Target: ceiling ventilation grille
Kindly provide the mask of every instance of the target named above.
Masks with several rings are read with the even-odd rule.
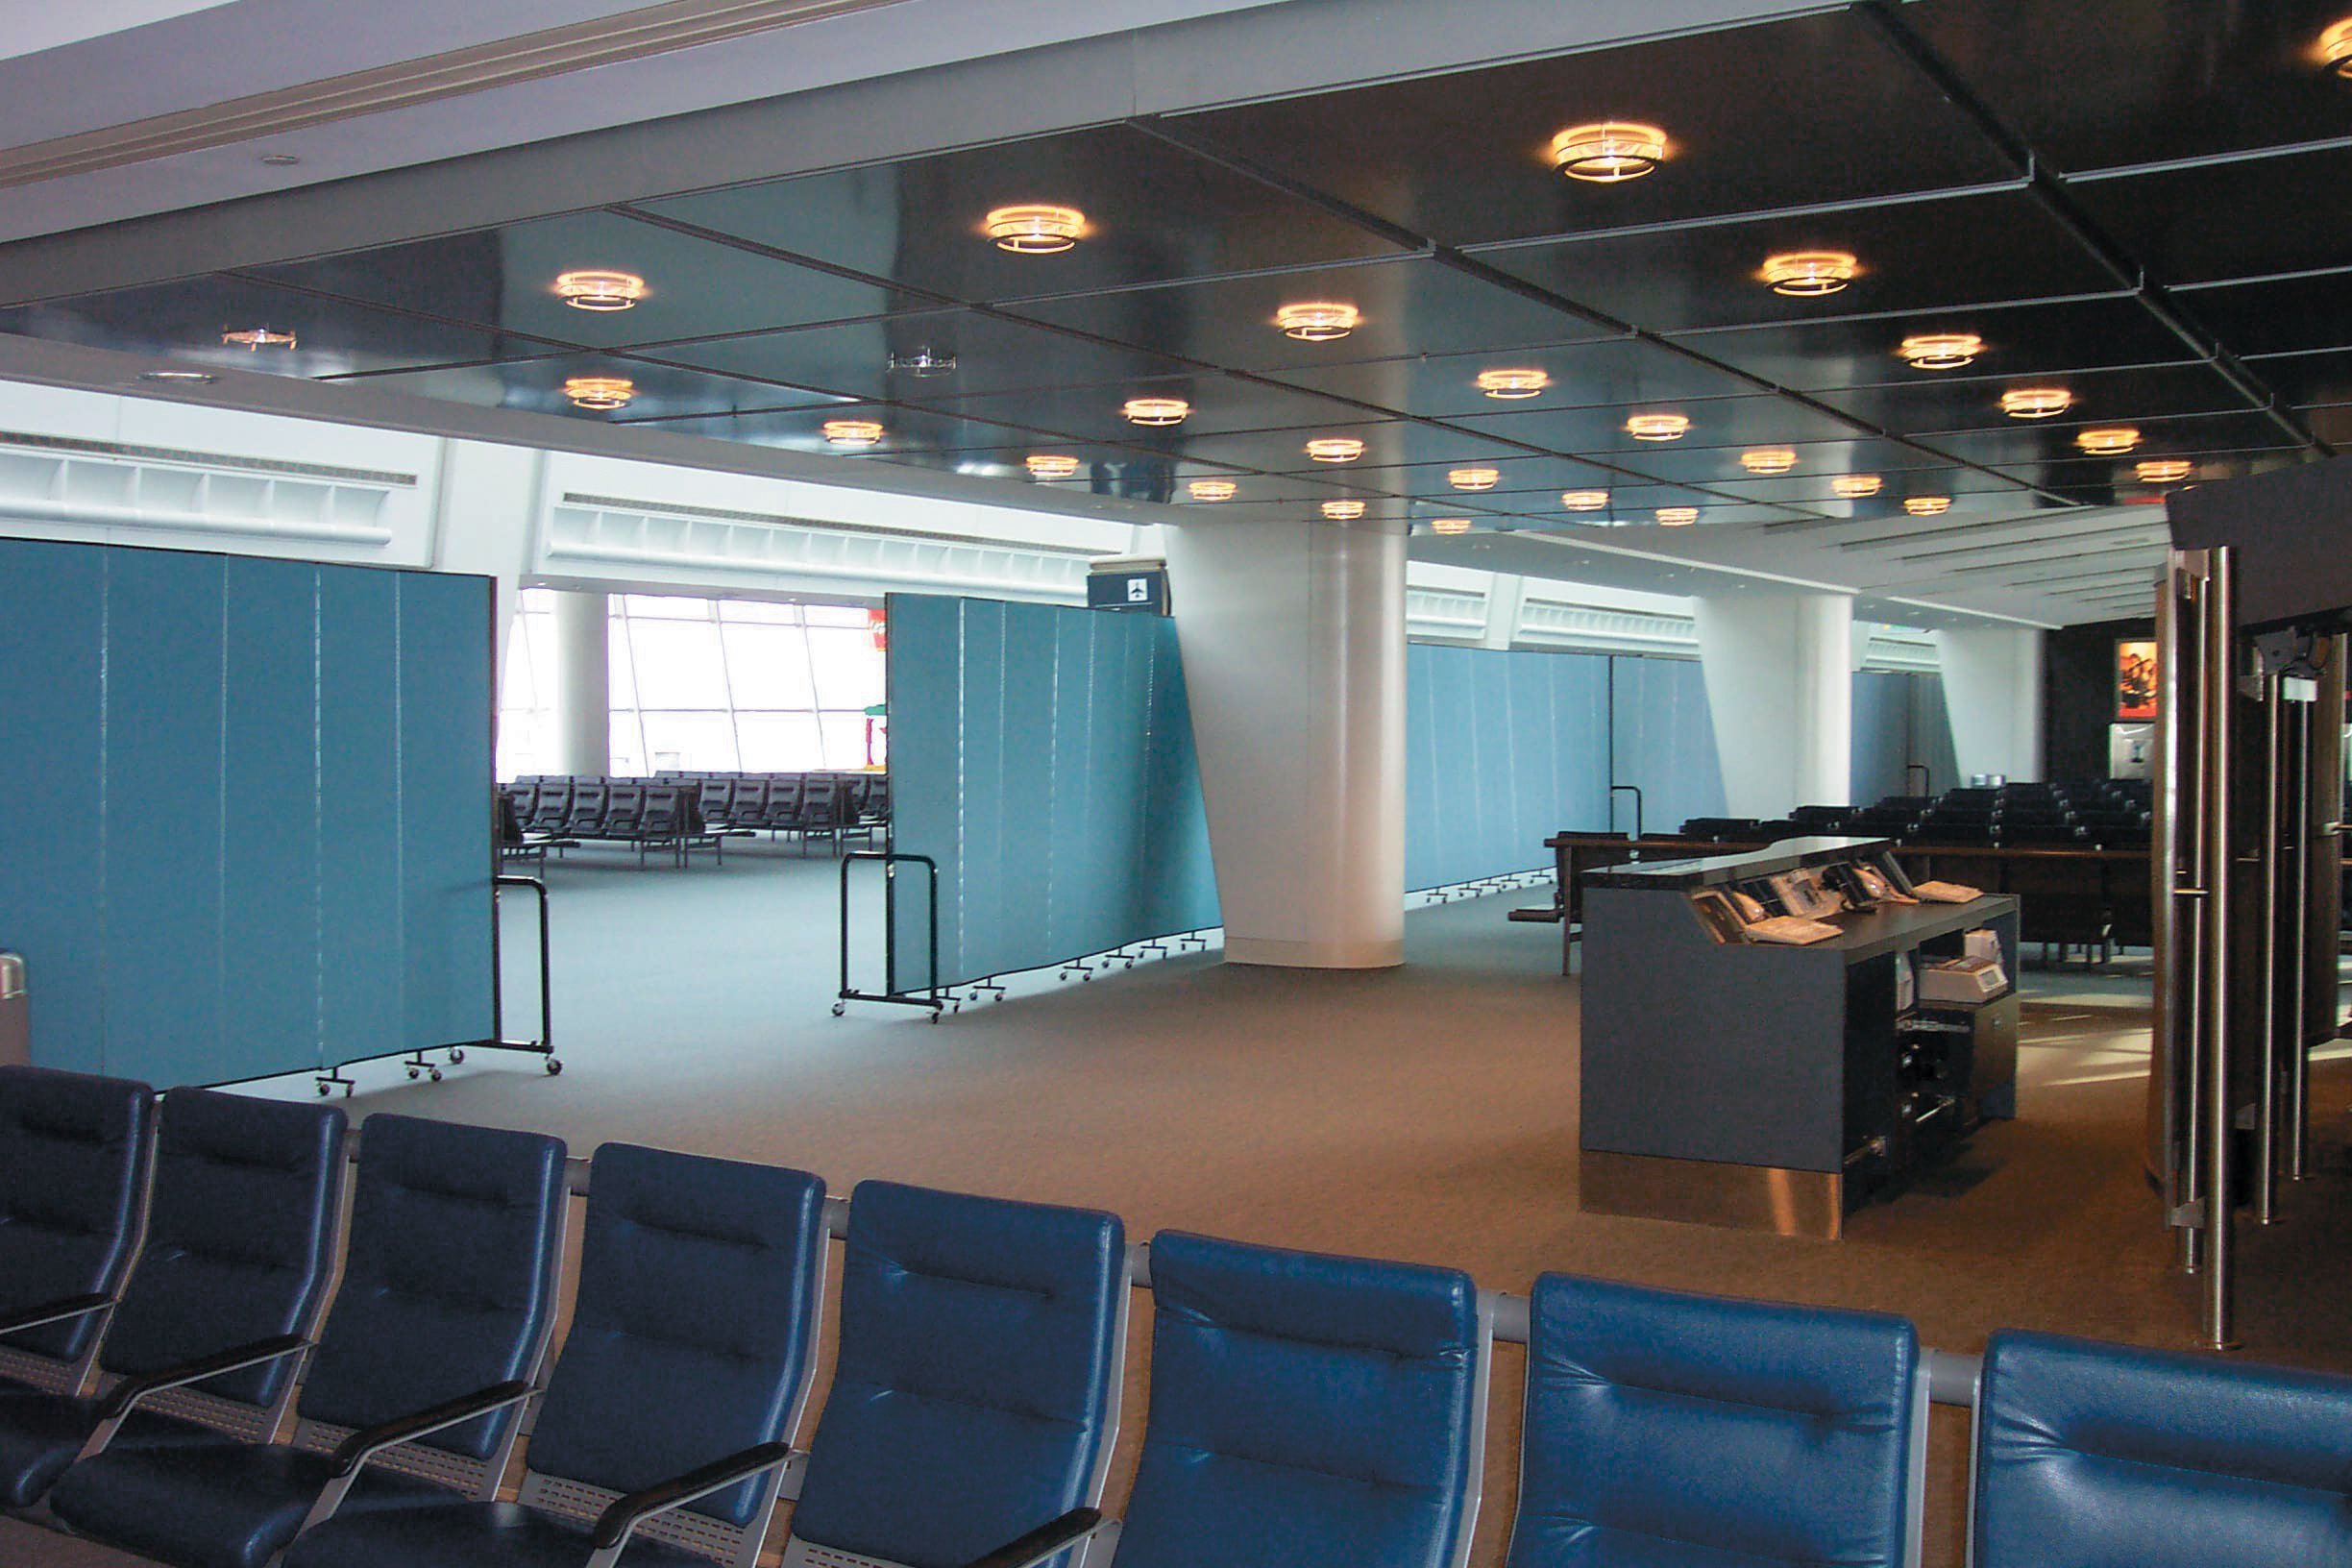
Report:
[[[1571,650],[1640,653],[1698,657],[1696,623],[1692,617],[1629,611],[1531,597],[1523,603],[1517,643]]]
[[[384,512],[390,496],[416,485],[416,477],[100,442],[0,432],[0,518],[70,526],[136,528],[184,536],[220,535],[384,547],[394,536]]]

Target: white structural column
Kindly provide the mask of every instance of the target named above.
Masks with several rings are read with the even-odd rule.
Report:
[[[1695,600],[1697,634],[1729,814],[1773,820],[1802,804],[1845,804],[1851,788],[1852,600],[1844,594],[1743,594]]]
[[[564,592],[556,593],[553,608],[557,672],[555,721],[559,772],[599,776],[610,771],[609,635],[608,596],[600,592]]]
[[[1403,963],[1406,540],[1401,533],[1287,520],[1247,525],[1198,522],[1166,528],[1171,596],[1180,636],[1225,928],[1227,961],[1296,968],[1381,968]]]
[[[507,646],[517,609],[520,578],[529,568],[545,453],[532,450],[464,441],[443,442],[429,564],[435,570],[489,576],[495,582],[496,672],[503,680]]]
[[[2038,780],[2043,772],[2042,724],[2043,632],[2033,628],[1998,627],[1935,632],[1941,659],[1944,693],[1953,733],[1955,765],[1962,782],[1977,774],[2002,775],[2013,781]]]
[[[1516,637],[1525,599],[1526,578],[1518,575],[1499,573],[1492,575],[1487,586],[1486,620],[1482,646],[1491,649],[1508,649]]]

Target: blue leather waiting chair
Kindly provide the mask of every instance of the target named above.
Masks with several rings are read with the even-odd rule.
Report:
[[[1164,1231],[1149,1245],[1149,1271],[1156,1301],[1149,1408],[1139,1466],[1123,1522],[1097,1521],[1087,1508],[977,1560],[972,1568],[1024,1568],[1089,1535],[1116,1531],[1115,1568],[1459,1568],[1469,1554],[1482,1474],[1493,1307],[1461,1271],[1289,1251]]]
[[[86,1386],[109,1313],[139,1250],[153,1155],[154,1095],[146,1084],[12,1065],[0,1067],[0,1374],[45,1388],[78,1392]]]
[[[100,1451],[135,1404],[193,1416],[257,1441],[277,1433],[293,1396],[295,1358],[254,1360],[256,1343],[306,1343],[324,1311],[340,1237],[346,1117],[339,1106],[274,1102],[193,1089],[172,1090],[161,1105],[147,1237],[138,1262],[102,1342],[98,1367],[113,1380],[102,1397],[82,1397],[0,1380],[0,1504],[28,1507],[77,1457]],[[191,1380],[216,1360],[246,1362],[244,1369],[190,1385]]]
[[[845,1568],[864,1561],[906,1568],[953,1568],[1101,1499],[1116,1431],[1129,1300],[1123,1224],[1110,1213],[955,1194],[870,1180],[855,1188],[846,1237],[837,1366],[784,1548],[784,1568]]]
[[[2345,1568],[2352,1563],[2352,1379],[2026,1333],[1995,1335],[1985,1360],[1978,1408],[1972,1559],[1979,1568]]]
[[[1535,1283],[1531,1307],[1519,1497],[1507,1568],[1760,1568],[1834,1563],[1844,1568],[1900,1568],[1917,1560],[1926,1394],[1913,1325],[1893,1316],[1713,1297],[1548,1273]]]
[[[48,1507],[72,1530],[180,1568],[261,1568],[305,1528],[337,1509],[401,1506],[448,1497],[451,1487],[488,1498],[502,1480],[552,1324],[566,1195],[563,1144],[548,1137],[377,1114],[364,1126],[342,1282],[296,1400],[298,1425],[291,1444],[255,1444],[172,1417],[136,1411],[103,1453],[74,1464],[49,1493]],[[300,1356],[301,1346],[260,1345],[256,1357]],[[354,1487],[370,1455],[399,1448]]]
[[[527,1468],[518,1502],[470,1501],[340,1515],[303,1534],[287,1556],[287,1568],[534,1568],[706,1566],[710,1558],[750,1568],[760,1553],[812,1379],[825,1262],[824,1184],[803,1171],[607,1143],[595,1156],[575,1314],[527,1451]]]

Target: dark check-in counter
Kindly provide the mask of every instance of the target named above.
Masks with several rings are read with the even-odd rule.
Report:
[[[1757,852],[1598,869],[1583,875],[1581,1202],[1591,1212],[1729,1224],[1835,1239],[1853,1208],[1951,1154],[1984,1119],[2015,1115],[2018,900],[1992,894],[1962,904],[1885,903],[1824,918],[1837,934],[1808,946],[1778,946],[1729,936],[1693,901],[1701,892],[1743,887],[1762,894],[1776,874],[1868,863],[1903,894],[1910,889],[1884,840],[1799,839]],[[1997,937],[2004,980],[1998,994],[1972,1003],[1900,1000],[1898,966],[1963,955],[1968,933],[1982,929]]]

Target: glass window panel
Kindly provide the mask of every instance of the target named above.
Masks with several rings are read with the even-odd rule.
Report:
[[[813,626],[853,626],[863,628],[869,625],[870,611],[868,607],[814,604],[806,604],[801,607],[807,624]]]
[[[674,596],[626,595],[616,600],[623,613],[632,618],[671,620],[710,620],[714,618],[714,601],[707,599]]]
[[[649,711],[642,714],[647,772],[670,769],[730,771],[740,767],[733,725],[726,713]]]
[[[631,623],[618,618],[610,623],[608,649],[608,704],[615,711],[633,710],[638,704],[631,653]]]
[[[816,715],[808,713],[743,713],[735,716],[742,769],[752,772],[793,772],[825,768],[823,750]]]
[[[609,751],[607,772],[613,775],[637,776],[646,772],[643,742],[637,715],[632,712],[614,712],[609,728]]]
[[[874,648],[871,634],[862,625],[855,629],[839,627],[812,628],[807,635],[819,704],[827,708],[862,708],[884,700],[886,655]]]
[[[819,715],[824,756],[822,767],[835,770],[857,770],[866,767],[866,716],[856,712],[826,712]]]
[[[723,621],[797,625],[801,622],[800,607],[795,604],[745,600],[720,600],[720,611]]]
[[[630,619],[629,641],[633,655],[637,705],[647,708],[726,710],[728,704],[725,675],[717,626],[714,622],[645,621]]]
[[[721,628],[733,701],[739,710],[812,709],[816,706],[805,634],[798,626],[723,623]]]
[[[509,631],[500,695],[502,711],[530,711],[542,705],[539,697],[529,638],[521,620]]]

